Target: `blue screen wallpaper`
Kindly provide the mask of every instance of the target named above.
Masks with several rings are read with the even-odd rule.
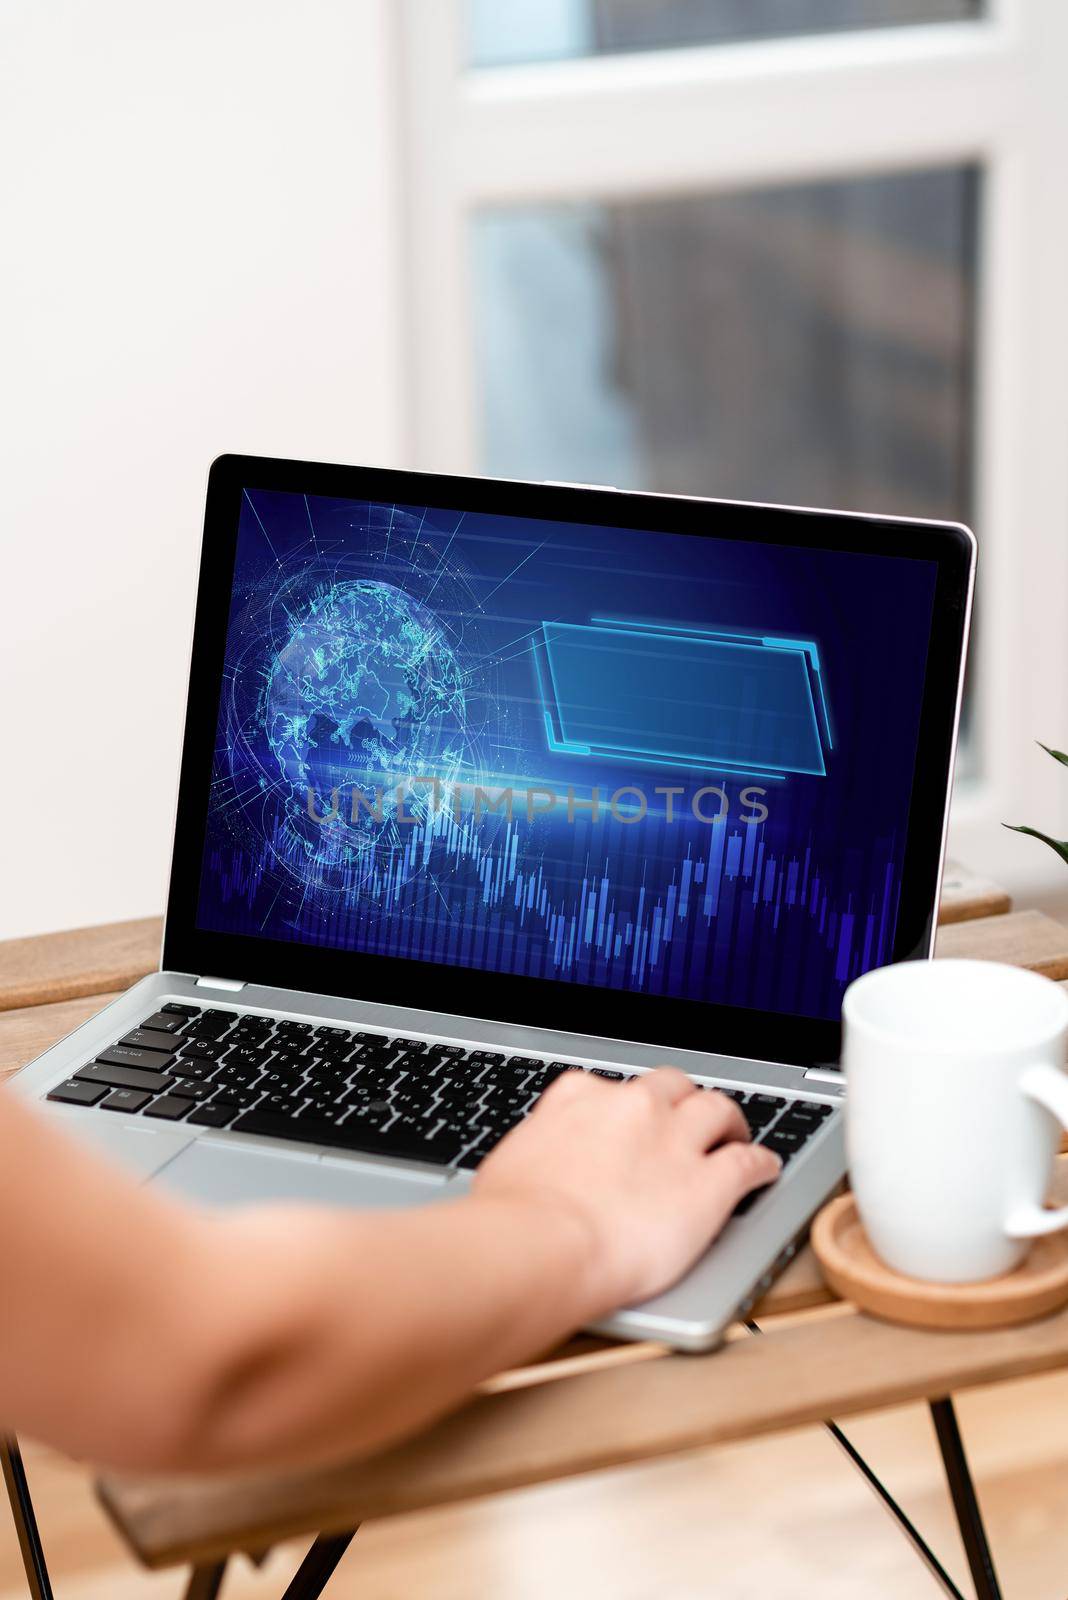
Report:
[[[208,930],[807,1016],[837,1017],[844,985],[891,954],[937,568],[925,561],[249,490],[243,495],[197,924]]]

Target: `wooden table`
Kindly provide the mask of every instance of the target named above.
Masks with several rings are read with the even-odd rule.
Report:
[[[317,1596],[359,1523],[545,1482],[922,1399],[930,1401],[977,1594],[992,1598],[999,1593],[949,1396],[960,1390],[1068,1366],[1068,1309],[1022,1329],[983,1333],[934,1333],[891,1327],[835,1300],[806,1248],[754,1310],[754,1329],[733,1328],[723,1349],[710,1357],[683,1356],[652,1343],[626,1344],[583,1338],[483,1385],[468,1404],[418,1437],[368,1460],[319,1471],[265,1473],[249,1478],[171,1480],[108,1474],[97,1482],[101,1501],[136,1556],[149,1568],[192,1564],[190,1595],[207,1600],[217,1592],[229,1554],[261,1552],[283,1540],[310,1533],[316,1539],[287,1596]],[[0,1078],[24,1064],[157,964],[160,924],[148,920],[0,944]],[[1068,981],[1068,928],[1035,911],[1015,912],[997,887],[951,865],[947,872],[937,953],[1007,960]],[[889,1506],[949,1594],[959,1593],[888,1496]],[[1057,1184],[1068,1199],[1068,1158]]]

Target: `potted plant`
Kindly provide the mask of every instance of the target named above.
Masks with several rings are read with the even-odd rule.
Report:
[[[1003,824],[1008,828],[1034,837],[1044,842],[1053,849],[1062,860],[1068,863],[1068,840],[1058,840],[1032,827],[1025,825]],[[1050,748],[1036,741],[1050,755],[1057,761],[1068,767],[1068,753]]]

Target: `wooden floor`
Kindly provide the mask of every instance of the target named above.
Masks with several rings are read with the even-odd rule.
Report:
[[[796,1434],[587,1478],[452,1510],[383,1523],[359,1533],[327,1593],[337,1600],[675,1600],[764,1600],[770,1595],[799,1600],[906,1600],[940,1593],[828,1435],[807,1429]],[[1068,1373],[966,1395],[958,1406],[1007,1598],[1060,1600],[1068,1594]],[[85,1472],[32,1447],[26,1454],[58,1600],[176,1600],[183,1590],[178,1574],[143,1574],[125,1554],[93,1500]],[[851,1423],[848,1431],[969,1594],[926,1410],[910,1407]],[[228,1600],[276,1600],[302,1552],[291,1546],[275,1553],[261,1573],[236,1563],[224,1592]],[[5,1524],[0,1542],[0,1600],[25,1594],[14,1536]]]

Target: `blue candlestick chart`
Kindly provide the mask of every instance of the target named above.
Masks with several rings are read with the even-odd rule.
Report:
[[[628,826],[610,820],[549,823],[483,816],[478,822],[444,805],[401,827],[374,849],[308,859],[283,815],[268,827],[256,859],[221,847],[212,851],[209,863],[221,910],[219,924],[234,932],[260,933],[264,895],[277,902],[277,880],[283,859],[299,870],[289,880],[288,930],[302,943],[470,966],[660,993],[699,992],[714,1002],[748,991],[756,1004],[764,991],[794,988],[799,1008],[823,1005],[859,973],[887,958],[896,905],[897,879],[892,841],[874,845],[865,864],[850,862],[852,884],[859,867],[863,889],[842,888],[842,869],[817,863],[810,844],[797,854],[769,849],[764,823],[668,824],[663,817],[641,823],[643,868],[635,888]],[[781,968],[794,964],[793,982]]]

